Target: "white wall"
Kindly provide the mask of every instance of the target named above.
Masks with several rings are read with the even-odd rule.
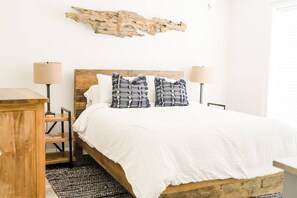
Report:
[[[228,61],[228,54],[230,10],[229,0],[212,0],[212,9],[207,9],[207,0],[190,0],[186,1],[172,0],[128,0],[124,1],[94,0],[12,0],[3,2],[0,9],[0,87],[26,87],[31,88],[45,95],[46,91],[45,85],[37,85],[32,83],[33,75],[32,69],[33,62],[46,61],[58,61],[63,63],[63,83],[51,86],[52,110],[58,112],[61,105],[73,110],[73,69],[78,68],[136,69],[185,70],[187,79],[192,65],[202,65],[215,67],[216,73],[216,81],[211,85],[205,87],[205,101],[225,103],[225,73]],[[128,38],[117,38],[112,36],[95,34],[88,25],[77,23],[65,17],[65,12],[72,11],[71,5],[98,10],[119,10],[124,9],[136,12],[146,17],[157,17],[169,19],[177,22],[182,21],[189,25],[185,33],[172,31],[151,36]]]
[[[230,50],[230,62],[227,73],[227,102],[228,108],[237,111],[258,115],[265,115],[267,87],[267,76],[269,65],[270,35],[270,31],[272,15],[272,7],[271,0],[231,0],[231,27]]]

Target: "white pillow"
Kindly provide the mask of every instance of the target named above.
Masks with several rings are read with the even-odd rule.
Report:
[[[110,103],[111,105],[112,99],[112,77],[109,75],[97,74],[96,77],[97,75],[98,84],[100,85],[99,94],[99,100],[97,100],[97,102],[106,103]],[[148,85],[148,98],[150,103],[155,103],[156,99],[155,98],[155,76],[146,76],[146,78]],[[175,79],[165,78],[166,80],[170,82],[174,82],[176,81]],[[190,89],[188,88],[192,85],[189,86],[190,83],[187,80],[187,92],[189,89],[191,93],[191,87]],[[124,77],[127,79],[131,80],[135,78],[136,77]],[[199,99],[199,94],[196,100],[198,101]],[[193,92],[196,93],[196,90]],[[196,96],[197,95],[193,96],[196,97]]]
[[[92,85],[83,95],[85,96],[87,100],[87,104],[86,107],[88,107],[93,104],[99,102],[100,98],[100,85]]]
[[[146,78],[148,86],[148,98],[150,103],[155,103],[155,84],[154,79],[155,81],[155,76],[146,76]]]
[[[98,84],[100,85],[100,89],[99,94],[100,92],[100,97],[99,102],[104,103],[111,103],[112,99],[112,80],[111,76],[107,75],[99,74],[95,75],[97,76]]]

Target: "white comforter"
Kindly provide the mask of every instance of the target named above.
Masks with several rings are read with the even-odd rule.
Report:
[[[128,181],[132,185],[133,191],[138,198],[157,198],[167,186],[206,180],[232,178],[251,178],[275,173],[281,171],[271,165],[273,159],[297,155],[297,131],[290,127],[274,120],[228,111],[203,106],[193,103],[187,107],[160,107],[141,109],[110,109],[107,104],[95,104],[85,110],[77,120],[73,126],[83,139],[110,159],[120,164],[124,170]]]

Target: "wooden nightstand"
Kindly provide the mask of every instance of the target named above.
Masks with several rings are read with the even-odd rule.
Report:
[[[52,144],[56,147],[58,151],[56,152],[46,153],[46,165],[61,163],[69,163],[69,167],[72,167],[73,155],[72,145],[73,141],[72,134],[72,123],[75,119],[75,117],[71,115],[71,111],[68,110],[62,107],[61,110],[61,114],[57,114],[54,116],[46,116],[45,121],[47,123],[53,123],[50,128],[46,131],[45,138],[45,143],[48,144]],[[52,132],[52,130],[56,125],[59,121],[61,125],[61,131],[59,132]],[[66,132],[64,128],[64,122],[68,122],[68,131]],[[68,142],[69,144],[69,151],[65,151],[65,143]]]

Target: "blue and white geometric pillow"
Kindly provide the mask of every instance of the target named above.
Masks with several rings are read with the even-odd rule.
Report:
[[[182,79],[179,80],[174,82],[170,82],[163,78],[155,77],[155,83],[156,99],[155,106],[165,107],[170,106],[188,106],[189,104],[187,94],[186,86],[186,82]]]
[[[125,78],[117,73],[112,74],[112,102],[111,107],[114,108],[146,108],[150,107],[150,104],[148,98],[148,86],[146,81],[146,77],[142,75],[140,75],[136,77],[132,80],[125,79]]]

